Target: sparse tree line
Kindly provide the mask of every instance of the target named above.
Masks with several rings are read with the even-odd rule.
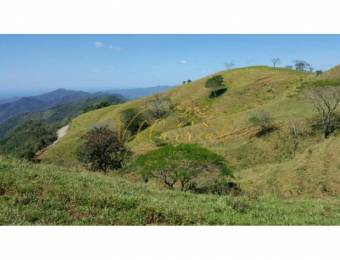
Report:
[[[311,64],[306,61],[302,60],[294,60],[293,63],[293,65],[288,65],[284,67],[287,69],[294,69],[298,71],[311,72],[316,72],[314,73],[318,76],[322,74],[324,72],[321,70],[315,70],[312,66]],[[281,61],[280,58],[273,58],[272,57],[271,62],[274,68],[277,68],[279,64],[280,66]]]

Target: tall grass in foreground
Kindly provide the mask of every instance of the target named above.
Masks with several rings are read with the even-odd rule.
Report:
[[[35,165],[0,157],[0,225],[7,225],[312,225],[333,225],[340,224],[340,198],[316,199],[304,199],[284,200],[273,197],[261,197],[257,198],[207,195],[200,195],[175,191],[155,190],[142,185],[133,184],[116,176],[105,176],[94,173],[67,170],[49,165]]]

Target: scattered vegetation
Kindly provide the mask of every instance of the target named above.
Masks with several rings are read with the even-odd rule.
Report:
[[[301,86],[309,88],[319,85],[330,86],[330,81],[337,86],[338,72],[334,69],[331,75],[328,71],[317,77],[314,73],[284,69],[274,69],[270,67],[251,67],[249,68],[239,68],[219,73],[228,84],[228,94],[215,99],[209,99],[205,88],[206,78],[196,80],[191,84],[170,90],[161,95],[159,99],[169,99],[176,105],[176,109],[165,114],[154,128],[143,130],[139,139],[129,139],[126,145],[133,151],[137,159],[140,154],[147,154],[156,149],[166,147],[170,144],[189,143],[196,143],[222,156],[233,171],[234,179],[242,190],[239,201],[234,201],[231,207],[239,212],[249,212],[249,214],[259,214],[251,206],[257,204],[251,200],[260,196],[279,196],[277,207],[281,208],[284,202],[283,198],[292,198],[299,197],[303,202],[307,197],[312,204],[321,198],[334,199],[340,194],[339,164],[336,156],[339,152],[339,136],[333,133],[325,140],[312,125],[319,116],[312,103],[307,101],[300,91]],[[59,163],[58,158],[66,153],[65,162],[60,162],[61,166],[78,166],[74,159],[74,149],[79,143],[79,136],[96,123],[107,123],[114,128],[113,118],[118,118],[122,111],[132,108],[140,112],[146,110],[142,118],[151,123],[156,116],[150,110],[150,96],[138,100],[88,113],[73,120],[68,134],[63,140],[44,154],[43,161]],[[200,197],[204,195],[190,193],[204,193],[225,194],[233,182],[222,182],[211,180],[217,176],[218,171],[211,171],[206,174],[203,172],[193,178],[195,185],[184,195]],[[262,138],[251,138],[263,128],[260,124],[249,126],[249,119],[255,111],[270,111],[270,117],[276,120],[271,124],[279,129],[264,135],[260,134]],[[148,187],[162,190],[168,196],[178,196],[181,185],[179,179],[175,184],[172,192],[168,193],[159,178],[150,176]],[[142,168],[125,168],[129,174],[121,176],[138,183],[141,177],[133,175]],[[267,212],[262,212],[269,218],[276,218]],[[305,214],[309,209],[298,209]],[[220,197],[209,194],[217,201]],[[222,196],[223,200],[230,196]],[[161,197],[155,197],[156,202]],[[237,193],[237,187],[233,190]],[[292,206],[291,210],[297,209]]]

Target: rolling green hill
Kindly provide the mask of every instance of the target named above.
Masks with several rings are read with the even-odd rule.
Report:
[[[335,135],[325,141],[322,136],[313,126],[317,114],[313,107],[303,96],[301,91],[302,87],[318,80],[329,79],[337,79],[339,68],[335,68],[319,77],[312,73],[300,72],[288,69],[282,69],[258,66],[222,71],[216,74],[222,75],[228,89],[224,94],[216,98],[209,98],[210,90],[204,87],[209,76],[164,92],[161,97],[170,99],[175,108],[167,117],[157,121],[150,127],[144,130],[128,143],[135,156],[158,148],[159,144],[157,140],[161,137],[163,142],[171,144],[182,143],[197,143],[223,156],[232,168],[237,179],[245,193],[261,195],[269,193],[284,197],[298,197],[335,196],[340,195],[340,169],[339,162],[335,155],[338,150],[339,137]],[[128,109],[147,110],[152,97],[146,97],[84,114],[72,120],[68,134],[55,146],[47,150],[40,158],[45,162],[54,163],[68,167],[79,166],[75,153],[80,143],[81,136],[94,126],[107,124],[113,127],[120,125],[121,113]],[[255,136],[259,130],[248,121],[249,117],[258,111],[266,111],[273,117],[276,130],[262,137]],[[290,125],[297,122],[304,134],[299,138],[299,144],[294,149],[294,142],[290,133]]]

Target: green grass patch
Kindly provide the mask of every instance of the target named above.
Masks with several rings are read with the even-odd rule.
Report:
[[[294,199],[286,200],[266,196],[260,197],[201,195],[172,191],[152,189],[140,184],[133,184],[117,176],[105,176],[94,173],[66,170],[62,168],[42,164],[34,165],[19,161],[1,158],[0,163],[0,225],[7,225],[333,225],[340,224],[340,198],[336,197],[324,199]]]

